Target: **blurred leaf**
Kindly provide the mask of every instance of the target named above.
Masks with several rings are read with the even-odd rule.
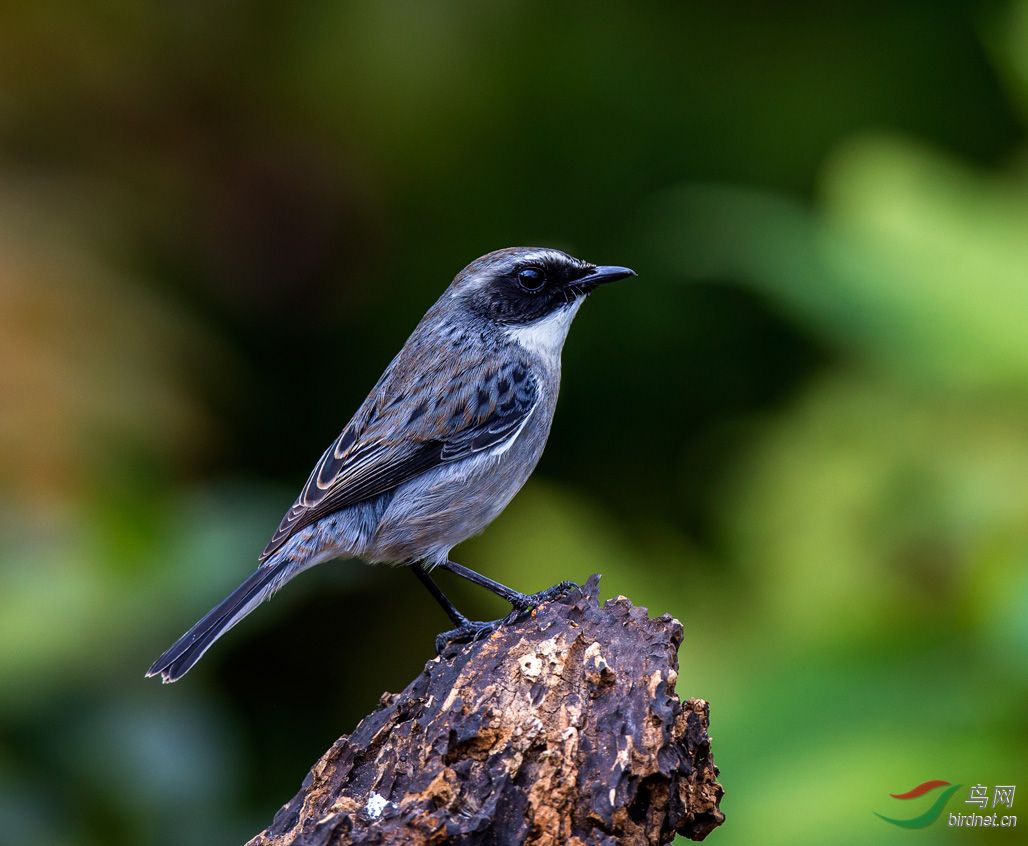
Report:
[[[825,212],[820,216],[784,199],[726,188],[684,188],[667,197],[652,218],[662,220],[652,246],[669,274],[742,279],[826,338],[888,370],[943,387],[1023,389],[1028,382],[1028,332],[1024,332],[1023,315],[1028,313],[1028,185],[984,177],[915,145],[895,139],[870,136],[850,143],[827,167]]]
[[[1028,125],[1028,0],[1012,0],[1001,13],[993,15],[985,29],[986,43],[991,50],[994,61],[1006,81],[1011,99],[1020,107],[1023,121]]]
[[[0,425],[0,496],[59,498],[108,486],[125,474],[133,460],[177,457],[196,448],[208,425],[186,378],[187,365],[202,359],[215,372],[222,364],[214,344],[167,302],[140,287],[112,266],[111,258],[103,256],[102,213],[48,192],[14,191],[16,180],[6,175],[4,196],[0,196],[0,391],[6,402]]]
[[[858,632],[897,631],[907,628],[951,629],[982,625],[997,608],[975,585],[1016,580],[1028,551],[1028,411],[1020,404],[928,400],[896,386],[870,384],[855,378],[834,378],[819,383],[794,407],[766,425],[751,454],[736,467],[736,483],[722,492],[726,536],[740,562],[746,566],[777,632],[789,639],[847,638]],[[1028,613],[1028,605],[1007,611],[1016,618]]]
[[[217,492],[197,492],[164,510],[147,540],[131,547],[132,561],[119,560],[120,524],[93,513],[87,526],[75,519],[51,520],[45,529],[29,520],[5,534],[6,563],[0,571],[0,677],[0,713],[24,714],[42,699],[76,685],[90,686],[127,672],[140,685],[147,664],[194,616],[198,616],[251,570],[265,527],[273,523],[278,510],[265,499],[240,489],[227,488]]]

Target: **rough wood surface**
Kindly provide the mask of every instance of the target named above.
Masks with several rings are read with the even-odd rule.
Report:
[[[331,844],[653,844],[669,842],[677,833],[699,841],[724,820],[718,805],[722,795],[708,737],[708,704],[699,698],[681,702],[675,692],[682,626],[668,615],[652,619],[622,596],[599,607],[597,575],[588,584],[471,644],[449,646],[401,694],[387,694],[351,735],[340,738],[311,770],[298,794],[278,812],[269,828],[250,841],[250,846],[327,846]]]

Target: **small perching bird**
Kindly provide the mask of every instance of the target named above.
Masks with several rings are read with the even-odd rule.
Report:
[[[452,547],[483,530],[505,507],[532,473],[545,447],[560,385],[560,354],[571,323],[584,299],[599,285],[636,275],[626,267],[593,265],[555,249],[518,247],[491,252],[466,266],[426,314],[346,427],[317,463],[306,484],[260,556],[258,569],[157,659],[147,672],[171,683],[185,674],[218,638],[300,572],[326,560],[344,558],[410,566],[447,613],[456,628],[441,635],[436,644],[479,636],[503,621],[472,622],[457,610],[429,575],[432,568],[445,569],[501,596],[517,610],[526,610],[568,588],[569,582],[530,596],[511,589],[448,559]]]

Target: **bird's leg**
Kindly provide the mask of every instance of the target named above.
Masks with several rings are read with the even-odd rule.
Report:
[[[435,582],[421,563],[417,562],[411,565],[411,569],[443,609],[454,625],[459,627],[471,621],[461,613]]]
[[[446,570],[490,591],[506,600],[518,611],[528,610],[546,601],[561,597],[578,585],[569,581],[564,581],[546,590],[533,594],[524,594],[495,581],[455,562],[447,560],[437,566]]]
[[[487,622],[471,620],[461,613],[435,582],[421,563],[417,562],[411,565],[411,569],[440,605],[454,624],[455,628],[442,633],[436,638],[435,645],[437,653],[441,653],[447,644],[454,642],[473,641],[495,630],[503,620],[498,620]]]

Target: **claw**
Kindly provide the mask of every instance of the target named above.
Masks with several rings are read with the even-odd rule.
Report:
[[[438,635],[435,641],[436,654],[441,654],[451,644],[472,642],[482,639],[504,624],[516,621],[524,612],[534,609],[542,603],[558,599],[580,586],[570,581],[563,581],[556,585],[534,594],[524,595],[517,601],[512,603],[514,609],[507,617],[491,621],[466,621],[459,626]]]
[[[552,587],[537,593],[523,596],[518,602],[512,603],[515,609],[522,612],[536,607],[545,602],[561,598],[571,591],[580,587],[576,583],[569,581],[563,581]]]
[[[457,627],[439,634],[435,640],[435,647],[437,654],[441,654],[451,643],[464,643],[477,641],[494,631],[502,624],[503,620],[485,621],[469,621]]]

